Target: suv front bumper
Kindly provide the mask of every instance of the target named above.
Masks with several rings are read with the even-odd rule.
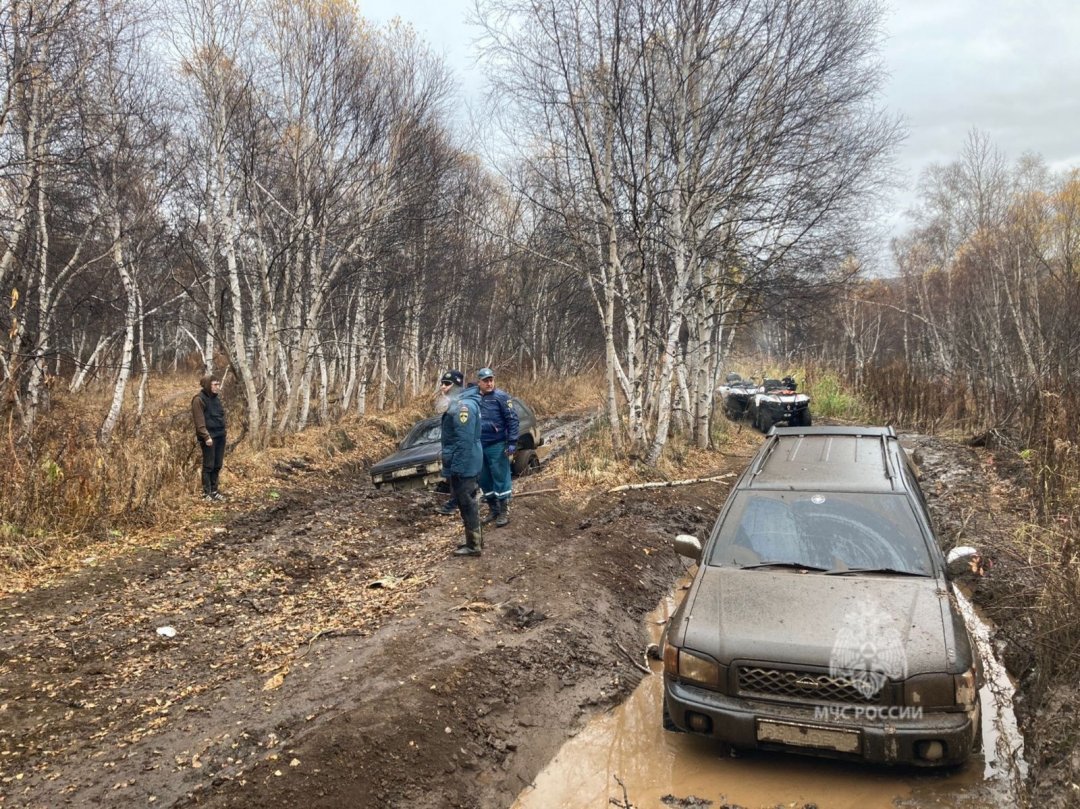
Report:
[[[672,721],[679,729],[708,736],[741,748],[759,748],[889,764],[909,764],[919,766],[953,766],[963,762],[970,756],[978,724],[978,706],[970,712],[924,712],[879,706],[838,705],[817,707],[735,698],[665,678],[664,696],[666,709]],[[930,760],[919,752],[933,742],[942,744],[941,756]],[[704,732],[692,729],[692,713],[708,719],[708,728]]]

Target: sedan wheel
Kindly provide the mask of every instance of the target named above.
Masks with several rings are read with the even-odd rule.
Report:
[[[535,468],[539,466],[535,451],[531,449],[522,449],[515,452],[512,464],[512,475],[519,476],[526,474]]]

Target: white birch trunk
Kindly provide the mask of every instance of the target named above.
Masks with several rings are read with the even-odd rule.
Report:
[[[131,375],[135,341],[135,333],[138,310],[138,298],[134,275],[127,266],[122,242],[119,215],[113,215],[112,220],[111,236],[113,240],[112,253],[114,268],[120,276],[126,303],[125,307],[124,334],[117,375],[113,388],[113,397],[107,414],[99,430],[98,437],[99,444],[108,445],[120,417],[127,385]]]

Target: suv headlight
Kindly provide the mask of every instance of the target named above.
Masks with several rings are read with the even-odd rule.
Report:
[[[964,673],[954,676],[955,684],[955,704],[967,711],[973,710],[978,698],[978,685],[976,671],[974,666]]]
[[[716,689],[720,688],[723,682],[724,668],[709,657],[667,644],[664,649],[664,663],[665,673],[684,681]]]
[[[930,710],[960,708],[966,711],[971,710],[977,698],[976,671],[973,667],[963,674],[951,675],[940,673],[918,675],[908,678],[904,684],[904,705]]]

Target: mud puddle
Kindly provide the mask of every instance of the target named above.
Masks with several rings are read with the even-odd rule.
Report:
[[[1001,781],[1004,787],[1012,789],[1011,795],[1019,795],[1019,786],[1028,776],[1028,766],[1024,756],[1024,743],[1013,708],[1015,684],[1002,663],[995,655],[993,643],[993,626],[974,606],[966,593],[957,589],[957,601],[976,646],[984,667],[984,684],[981,692],[984,778]]]
[[[968,809],[1015,805],[1013,788],[1023,773],[1022,743],[1011,708],[1012,686],[1001,664],[992,657],[992,629],[963,598],[964,612],[981,654],[989,657],[982,699],[985,754],[976,752],[964,767],[946,772],[868,766],[793,755],[756,752],[737,757],[722,757],[709,740],[684,734],[667,733],[661,729],[662,662],[649,661],[654,675],[646,677],[623,704],[595,719],[563,746],[554,759],[517,798],[511,809],[603,809],[613,805],[637,809],[734,804],[745,807],[814,806],[818,809],[893,809],[898,806]],[[670,597],[649,617],[648,628],[655,643],[676,602]]]

